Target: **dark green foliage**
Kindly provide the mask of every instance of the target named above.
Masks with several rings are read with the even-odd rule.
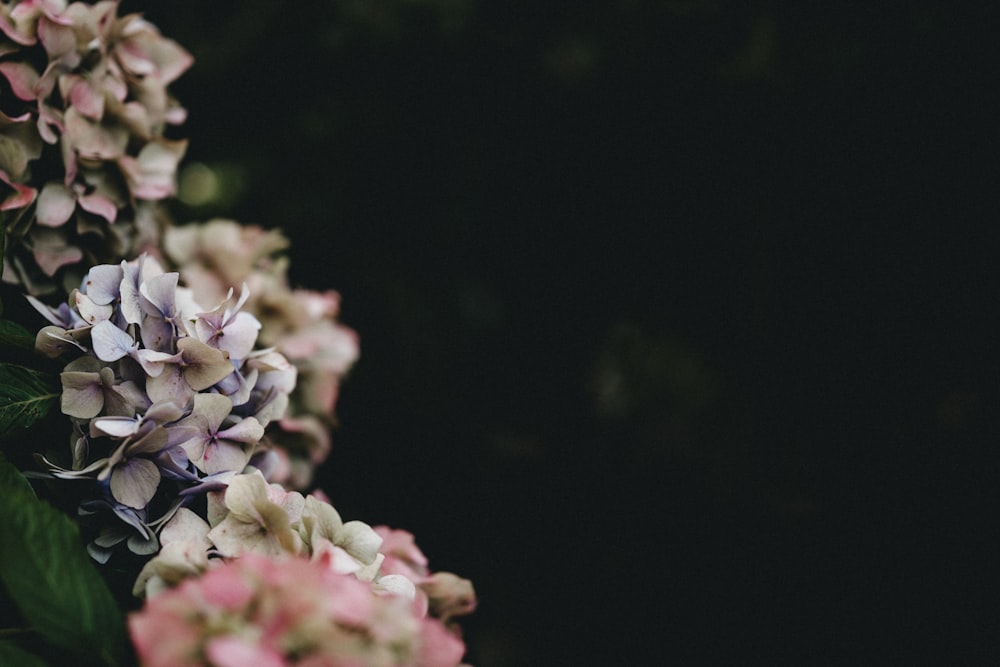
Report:
[[[0,457],[0,559],[0,581],[32,630],[53,647],[65,650],[89,663],[113,666],[121,664],[125,642],[124,623],[118,606],[83,548],[78,529],[69,517],[35,496],[27,482],[16,469]]]
[[[19,351],[32,351],[34,347],[34,342],[35,336],[25,328],[15,322],[8,320],[0,320],[0,347],[12,348]]]
[[[46,667],[46,663],[40,658],[19,648],[17,645],[9,641],[0,641],[0,665],[9,665],[12,667]]]
[[[58,388],[51,377],[41,372],[14,364],[0,363],[0,436],[17,429],[26,428],[45,417],[55,404],[59,396]]]

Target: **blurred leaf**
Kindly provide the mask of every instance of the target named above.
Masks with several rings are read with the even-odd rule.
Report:
[[[34,497],[35,493],[27,479],[12,465],[8,463],[2,453],[0,453],[0,491],[3,495],[11,495],[22,494]]]
[[[2,212],[0,212],[0,274],[2,274],[5,260],[6,246],[6,232]],[[1,298],[0,301],[0,316],[3,312],[3,303]]]
[[[12,364],[0,363],[0,436],[17,428],[26,428],[46,416],[58,399],[59,393],[50,376],[35,370]]]
[[[0,580],[26,620],[39,635],[54,646],[71,651],[85,659],[111,666],[120,665],[126,638],[122,615],[113,597],[85,551],[76,525],[63,513],[23,489],[27,482],[11,464],[0,458],[0,558]]]
[[[36,655],[26,652],[10,641],[0,641],[0,665],[7,665],[21,667],[46,667],[46,663]]]
[[[29,331],[22,326],[14,322],[7,320],[0,320],[0,346],[5,346],[30,351],[34,349],[34,342],[35,336]]]

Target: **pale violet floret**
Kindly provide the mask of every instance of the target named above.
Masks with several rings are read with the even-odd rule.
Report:
[[[234,291],[230,290],[225,301],[212,311],[198,314],[195,319],[194,328],[198,337],[202,342],[228,353],[232,359],[239,360],[245,359],[254,348],[261,324],[254,316],[241,310],[250,295],[248,286],[244,283],[240,298],[232,308],[228,307]]]
[[[119,530],[104,531],[91,551],[104,557],[110,546],[126,540],[132,549],[148,548],[148,526],[158,526],[166,514],[147,522],[146,515],[162,492],[156,507],[216,489],[247,467],[262,440],[267,423],[282,417],[295,383],[295,369],[276,351],[255,349],[261,322],[241,310],[250,295],[246,286],[235,301],[232,293],[213,310],[196,303],[192,292],[179,284],[178,273],[165,272],[155,259],[145,256],[133,261],[92,267],[67,303],[53,308],[31,298],[32,304],[51,324],[38,333],[35,347],[52,358],[70,357],[61,374],[61,408],[77,429],[70,466],[40,455],[38,461],[51,477],[92,480],[101,502],[92,507],[108,507],[137,537],[133,540],[118,539]]]

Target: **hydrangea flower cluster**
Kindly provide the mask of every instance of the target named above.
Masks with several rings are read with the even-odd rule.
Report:
[[[265,444],[278,455],[278,467],[269,471],[268,478],[295,489],[305,489],[311,484],[315,468],[326,460],[330,449],[330,432],[336,421],[334,411],[341,381],[359,357],[358,337],[354,331],[338,322],[340,295],[334,291],[319,292],[303,289],[292,289],[287,278],[288,257],[280,254],[290,243],[280,232],[216,218],[205,223],[167,227],[163,240],[165,260],[172,263],[200,303],[214,303],[244,283],[250,286],[250,296],[242,308],[263,323],[258,339],[262,345],[273,347],[296,367],[297,383],[284,416],[272,422],[265,434]]]
[[[132,592],[149,600],[144,610],[130,619],[135,644],[147,665],[200,665],[203,654],[216,665],[231,664],[224,660],[251,660],[250,664],[397,665],[409,664],[455,666],[464,654],[464,645],[450,619],[472,612],[477,602],[470,582],[448,572],[431,573],[411,534],[382,526],[375,529],[360,521],[343,522],[337,510],[317,495],[305,496],[266,481],[259,470],[231,476],[224,490],[208,492],[207,521],[188,508],[180,508],[161,530],[162,550],[143,567]],[[165,636],[163,628],[185,626]],[[228,606],[235,595],[241,604]]]
[[[286,555],[317,557],[329,555],[331,569],[343,574],[355,574],[366,580],[376,580],[382,559],[377,552],[383,540],[372,528],[360,521],[343,522],[333,506],[314,495],[306,497],[297,492],[285,490],[281,485],[267,482],[259,470],[227,476],[223,490],[208,492],[207,520],[187,508],[180,508],[165,524],[161,532],[162,550],[144,566],[132,591],[138,596],[153,596],[194,573],[199,574],[218,564],[217,558],[229,559],[251,554],[267,557]]]
[[[27,477],[89,481],[78,513],[96,519],[96,535],[86,548],[95,561],[106,565],[116,551],[133,554],[110,577],[131,569],[132,593],[146,604],[128,620],[132,640],[143,665],[286,666],[387,665],[456,666],[466,651],[456,619],[475,610],[476,597],[470,581],[448,572],[433,572],[410,532],[343,520],[320,490],[303,496],[328,454],[340,384],[359,356],[357,333],[338,322],[340,294],[291,288],[288,278],[287,240],[281,233],[226,220],[176,226],[161,204],[174,195],[176,170],[188,144],[166,136],[186,115],[166,88],[192,64],[192,56],[137,14],[118,16],[119,1],[0,0],[0,244],[3,282],[17,286],[48,323],[36,334],[35,349],[59,368],[60,406],[71,431],[69,448],[29,449],[43,472],[27,471]],[[17,366],[0,389],[32,406],[5,420],[5,432],[42,420],[53,405],[49,371]],[[37,386],[13,393],[11,378],[31,377]]]
[[[120,520],[106,526],[88,548],[94,559],[105,563],[122,541],[135,553],[149,557],[134,583],[133,593],[152,602],[132,621],[133,639],[146,664],[202,664],[199,656],[212,655],[213,664],[251,658],[265,664],[349,664],[363,655],[364,664],[456,665],[465,649],[450,620],[475,608],[475,595],[469,582],[450,573],[432,573],[410,534],[343,519],[319,493],[306,496],[266,479],[262,470],[273,470],[273,452],[262,442],[267,426],[284,418],[298,372],[278,350],[257,347],[262,321],[244,310],[252,294],[245,282],[237,299],[231,287],[215,308],[201,307],[193,291],[181,285],[178,272],[166,272],[154,258],[143,255],[137,260],[93,267],[67,301],[54,308],[29,295],[28,299],[50,323],[37,333],[35,350],[56,360],[72,356],[61,374],[61,408],[74,425],[71,464],[63,466],[38,453],[37,460],[56,479],[93,479],[97,495],[81,504],[83,512],[109,511]],[[194,640],[178,663],[176,640],[142,629],[176,621],[174,602],[196,594],[207,605],[214,594],[239,579],[241,592],[258,585],[261,599],[235,609],[207,607],[203,616],[183,615],[183,622],[200,626],[180,634]],[[310,593],[289,592],[299,571],[313,578],[317,567],[332,599],[321,603],[305,579],[296,582]],[[247,582],[244,565],[229,565],[248,558],[265,570],[284,573]],[[262,638],[260,624],[287,623]],[[297,609],[323,614],[317,619],[294,618]],[[205,498],[201,515],[191,507],[199,494]],[[257,606],[274,597],[266,613]],[[232,623],[246,625],[231,635]],[[320,662],[301,662],[310,655]]]
[[[165,138],[168,126],[182,124],[187,114],[168,93],[167,87],[192,64],[192,56],[137,14],[118,16],[118,1],[102,1],[92,4],[59,0],[0,0],[0,208],[7,234],[3,281],[21,285],[31,294],[67,293],[92,265],[133,257],[155,246],[165,217],[157,202],[174,194],[176,169],[188,142]]]
[[[29,296],[29,300],[51,323],[36,336],[36,350],[53,358],[76,353],[62,373],[61,409],[75,424],[71,466],[61,466],[39,454],[40,463],[57,478],[90,478],[98,481],[98,499],[84,505],[83,510],[110,509],[135,532],[109,526],[90,548],[96,559],[107,560],[107,548],[124,539],[139,553],[156,551],[155,527],[179,507],[184,497],[176,494],[207,489],[247,467],[270,420],[283,416],[296,371],[278,351],[254,349],[261,322],[241,310],[249,295],[246,286],[237,300],[231,291],[215,308],[200,307],[189,290],[179,285],[177,272],[165,272],[156,260],[144,255],[135,261],[93,267],[67,302],[54,309]],[[162,483],[174,483],[174,501],[161,517],[151,518],[149,508]]]
[[[419,615],[405,596],[374,593],[370,585],[350,575],[340,574],[326,566],[327,557],[312,561],[292,556],[269,559],[250,553],[153,598],[142,612],[131,616],[129,626],[138,655],[145,667],[242,667],[249,664],[259,667],[331,667],[419,665],[425,667],[455,667],[463,657],[464,644],[434,619]]]

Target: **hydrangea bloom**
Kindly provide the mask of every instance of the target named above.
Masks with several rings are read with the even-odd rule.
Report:
[[[245,287],[239,300],[230,292],[216,308],[200,307],[189,290],[179,285],[177,273],[166,273],[154,259],[143,257],[135,261],[93,267],[67,303],[51,309],[32,297],[28,298],[51,323],[37,334],[36,349],[49,356],[77,355],[62,371],[62,411],[70,417],[78,434],[69,465],[60,465],[39,454],[39,461],[56,478],[90,478],[97,482],[97,497],[149,541],[154,527],[169,518],[183,499],[179,494],[223,484],[225,478],[246,468],[269,422],[276,416],[274,406],[287,404],[287,393],[294,385],[294,370],[276,352],[254,350],[260,322],[240,310],[248,295]],[[150,507],[164,480],[173,484],[172,502],[159,519],[149,519]]]
[[[129,616],[129,630],[143,667],[240,667],[251,664],[265,667],[382,666],[455,667],[463,657],[464,643],[435,619],[419,615],[408,598],[375,592],[371,584],[335,571],[319,560],[312,561],[294,556],[271,558],[249,554],[208,571],[150,599],[142,611]]]
[[[250,553],[269,557],[296,555],[325,560],[328,567],[341,574],[352,574],[362,579],[377,581],[383,556],[378,552],[383,540],[371,527],[360,521],[345,522],[330,504],[311,495],[306,497],[295,491],[287,491],[279,484],[267,482],[258,469],[241,474],[231,474],[219,482],[220,489],[208,492],[207,521],[183,508],[165,523],[161,536],[165,548],[146,564],[136,581],[133,591],[137,596],[153,595],[191,572],[204,572],[214,563],[209,558],[236,558]]]
[[[155,249],[164,215],[157,202],[174,194],[175,171],[186,150],[187,141],[166,139],[165,129],[183,122],[186,114],[166,90],[191,64],[191,55],[137,14],[117,16],[118,2],[105,0],[93,4],[60,0],[1,0],[0,5],[0,204],[8,234],[3,279],[37,295],[72,289],[89,266],[136,256],[141,251]]]
[[[302,490],[311,484],[314,468],[325,460],[330,449],[330,429],[335,424],[334,411],[340,383],[359,356],[358,339],[354,331],[337,322],[340,298],[336,291],[319,292],[291,288],[287,278],[287,258],[278,254],[288,246],[288,241],[277,231],[266,231],[256,226],[245,226],[229,220],[216,219],[206,223],[167,227],[164,236],[165,254],[188,284],[194,286],[196,299],[205,303],[219,300],[232,289],[248,283],[250,296],[243,304],[243,315],[251,314],[262,323],[258,338],[262,345],[271,346],[294,364],[298,386],[290,394],[287,412],[269,427],[264,442],[278,458],[279,465],[269,469],[269,479]]]
[[[374,529],[360,520],[344,522],[334,507],[318,494],[302,495],[274,483],[268,484],[259,470],[227,476],[221,489],[208,492],[207,521],[186,508],[179,509],[163,527],[160,538],[163,546],[160,552],[146,564],[135,583],[133,591],[136,596],[152,598],[189,577],[204,573],[226,561],[251,555],[272,558],[300,556],[323,564],[324,568],[340,575],[349,575],[371,584],[374,593],[400,596],[412,601],[412,609],[419,617],[430,616],[451,627],[453,618],[473,612],[476,605],[476,595],[469,581],[448,572],[432,572],[424,555],[416,545],[411,533],[382,526]]]
[[[128,620],[132,638],[143,665],[285,666],[457,665],[465,650],[454,618],[472,611],[477,599],[469,581],[448,572],[432,572],[410,533],[344,520],[319,491],[303,497],[315,467],[326,458],[340,382],[358,358],[357,335],[339,322],[339,294],[291,288],[287,278],[286,240],[280,233],[224,220],[174,227],[160,203],[174,196],[175,174],[188,143],[166,136],[186,116],[166,88],[191,65],[191,55],[137,14],[118,16],[119,1],[0,0],[0,205],[3,281],[19,286],[48,323],[36,336],[36,351],[62,365],[60,407],[72,428],[69,451],[35,451],[42,477],[88,481],[78,514],[96,519],[99,532],[86,549],[103,564],[120,544],[141,557],[122,562],[139,570],[132,590],[146,605]]]

